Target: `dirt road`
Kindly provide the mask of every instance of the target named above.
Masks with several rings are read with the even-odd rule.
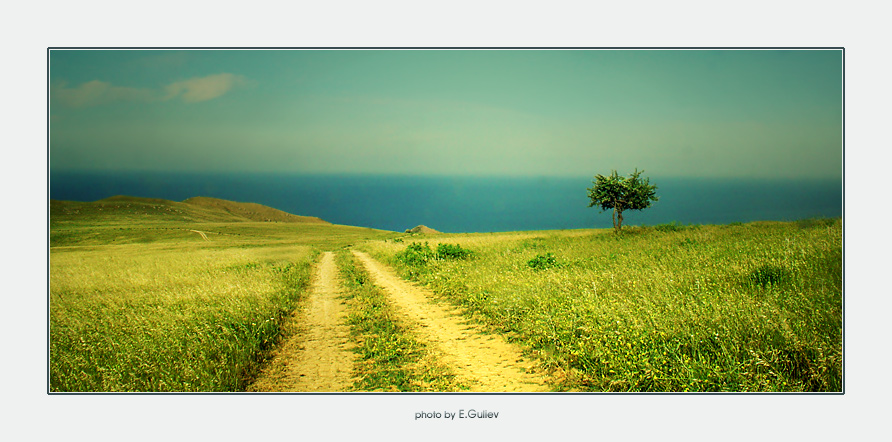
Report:
[[[431,302],[432,292],[402,280],[388,267],[359,251],[353,251],[366,268],[371,276],[373,283],[384,289],[406,323],[416,324],[420,337],[443,352],[442,361],[452,366],[458,375],[473,391],[490,392],[527,392],[550,391],[543,378],[528,372],[533,365],[524,359],[518,349],[497,335],[482,334],[473,326],[468,324],[455,312]]]
[[[349,349],[349,327],[344,323],[345,309],[344,302],[337,298],[343,291],[332,251],[325,252],[315,270],[310,290],[303,312],[295,317],[297,331],[282,347],[255,383],[249,387],[249,391],[333,392],[348,390],[352,384],[351,374],[353,366],[354,355]]]

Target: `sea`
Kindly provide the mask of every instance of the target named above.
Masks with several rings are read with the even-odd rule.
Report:
[[[358,226],[401,232],[419,225],[451,233],[597,228],[612,227],[611,212],[590,206],[586,188],[592,187],[592,177],[488,177],[440,176],[313,175],[225,173],[102,172],[50,171],[49,198],[57,200],[93,201],[117,195],[124,195],[180,201],[199,195],[241,202],[254,202],[298,215],[315,216],[335,224]],[[673,222],[684,224],[723,224],[764,220],[787,221],[819,217],[841,217],[843,212],[843,182],[838,179],[770,179],[652,178],[659,200],[643,211],[624,211],[624,225],[655,225]]]

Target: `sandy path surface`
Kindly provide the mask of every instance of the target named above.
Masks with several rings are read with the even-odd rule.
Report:
[[[198,233],[205,241],[209,241],[208,237],[207,236],[204,232],[196,230],[190,230],[192,229],[188,230],[191,232]]]
[[[454,311],[431,302],[432,293],[426,289],[402,280],[388,267],[364,253],[353,250],[354,254],[358,257],[371,275],[373,283],[384,289],[407,323],[418,324],[417,330],[420,337],[443,352],[442,361],[454,368],[458,377],[468,385],[471,391],[502,392],[525,392],[550,391],[549,387],[541,377],[527,372],[533,365],[524,359],[518,349],[497,335],[482,334]]]
[[[346,309],[343,300],[337,298],[343,291],[332,251],[325,252],[315,270],[310,291],[303,314],[296,317],[298,331],[282,347],[254,384],[249,387],[249,391],[335,392],[348,390],[353,382],[351,377],[354,355],[349,349],[349,328],[344,321]]]

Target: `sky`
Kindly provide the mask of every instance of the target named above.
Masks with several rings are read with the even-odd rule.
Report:
[[[50,50],[50,171],[136,171],[497,176],[590,176],[615,170],[625,174],[636,168],[656,177],[750,178],[842,178],[842,50]]]

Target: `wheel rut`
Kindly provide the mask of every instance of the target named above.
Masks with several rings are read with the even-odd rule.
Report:
[[[338,298],[343,292],[343,287],[339,278],[333,252],[324,252],[315,269],[308,298],[302,313],[296,312],[294,317],[297,333],[287,340],[255,382],[249,387],[249,391],[331,392],[349,391],[353,381],[351,376],[355,356],[349,349],[349,328],[344,321],[346,310],[344,301]]]
[[[533,392],[550,391],[549,386],[542,377],[531,373],[532,364],[524,358],[518,349],[499,335],[484,334],[461,318],[456,311],[431,302],[433,292],[403,280],[391,269],[362,252],[354,250],[353,254],[360,260],[371,276],[372,282],[385,290],[389,298],[407,322],[417,324],[417,332],[426,341],[439,349],[442,354],[442,361],[454,367],[458,377],[470,386],[470,391],[487,392]]]

